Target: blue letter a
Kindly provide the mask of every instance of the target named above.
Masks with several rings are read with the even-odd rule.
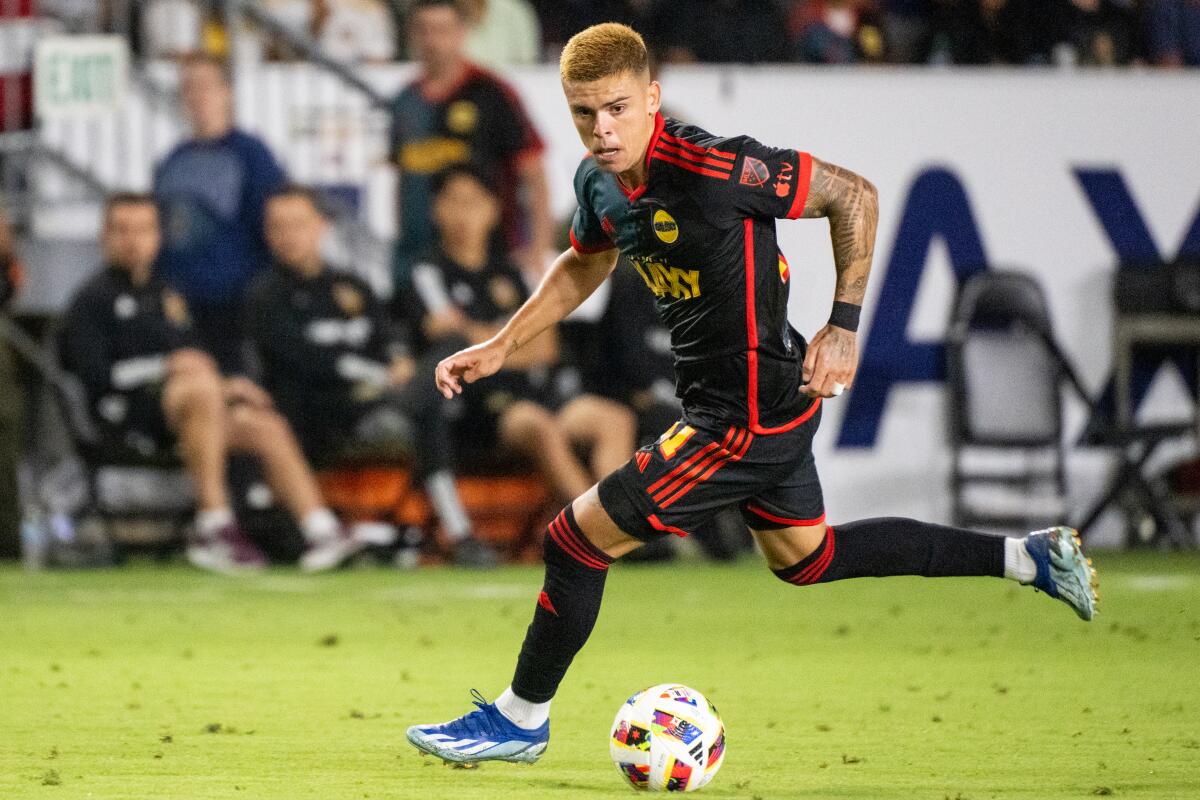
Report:
[[[987,260],[967,195],[960,181],[948,169],[936,168],[920,173],[911,188],[886,272],[855,382],[838,438],[838,447],[873,447],[884,413],[889,392],[896,383],[938,381],[945,377],[944,347],[940,344],[910,342],[906,332],[933,239],[940,236],[946,245],[952,269],[959,284],[971,275],[987,269]]]

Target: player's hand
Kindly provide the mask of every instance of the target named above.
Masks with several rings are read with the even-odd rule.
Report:
[[[807,396],[828,398],[833,397],[852,386],[858,363],[857,334],[839,327],[827,325],[816,334],[809,344],[802,368],[803,383],[800,388]]]
[[[507,344],[494,338],[487,341],[458,352],[440,362],[435,370],[435,380],[438,390],[448,399],[463,391],[462,382],[471,383],[494,374],[499,370],[505,361]]]

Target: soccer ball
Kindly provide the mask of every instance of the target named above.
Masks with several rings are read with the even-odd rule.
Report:
[[[673,792],[696,791],[711,781],[723,761],[725,746],[724,726],[717,710],[700,692],[680,684],[661,684],[636,693],[623,704],[616,715],[611,733],[610,750],[613,762],[627,782],[636,789]]]

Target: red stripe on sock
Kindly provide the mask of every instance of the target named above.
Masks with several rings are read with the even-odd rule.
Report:
[[[594,569],[602,570],[607,568],[607,564],[593,557],[568,538],[566,532],[567,526],[563,520],[562,513],[549,525],[549,532],[552,538],[568,555],[588,567]]]
[[[807,585],[816,582],[827,570],[834,557],[835,549],[835,539],[832,526],[828,526],[824,546],[824,550],[820,558],[799,574],[792,582],[801,585]]]
[[[559,616],[551,601],[547,593],[543,590],[539,594],[537,602],[539,606],[556,616]]]

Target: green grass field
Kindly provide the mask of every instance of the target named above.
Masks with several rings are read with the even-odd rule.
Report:
[[[723,769],[702,795],[715,798],[951,798],[1200,798],[1200,557],[1141,554],[1098,557],[1103,613],[1087,625],[1057,602],[1001,580],[863,580],[807,589],[785,587],[751,557],[734,567],[614,567],[600,623],[554,704],[552,746],[537,766],[489,764],[468,772],[417,755],[403,739],[405,725],[446,719],[467,710],[471,686],[491,696],[505,687],[540,581],[540,569],[515,567],[483,575],[432,569],[418,572],[356,571],[311,579],[284,570],[249,580],[227,580],[176,567],[27,575],[14,568],[0,568],[0,799],[23,798],[313,798],[616,798],[633,796],[608,760],[607,731],[619,703],[635,690],[664,681],[682,681],[709,694],[727,723],[729,748]]]

